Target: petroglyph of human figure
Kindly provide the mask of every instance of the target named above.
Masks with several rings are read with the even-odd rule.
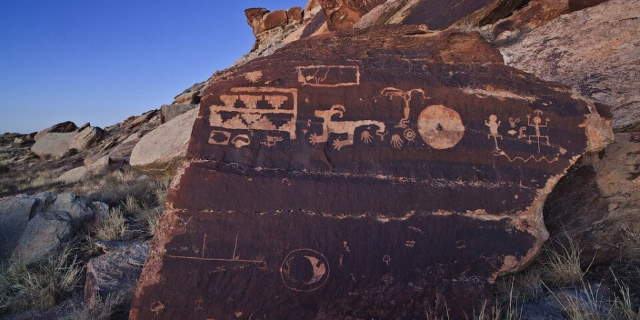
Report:
[[[498,139],[503,139],[502,135],[499,134],[499,128],[501,124],[501,122],[496,115],[492,114],[491,116],[490,114],[489,120],[485,120],[485,125],[489,128],[490,134],[489,132],[488,137],[489,139],[493,138],[494,139],[496,151],[501,151],[500,147],[499,149]]]
[[[376,133],[383,141],[386,128],[385,124],[379,121],[371,120],[349,121],[335,121],[331,119],[335,115],[342,119],[347,109],[342,105],[337,104],[333,106],[328,110],[316,110],[314,113],[315,116],[322,119],[322,133],[319,135],[314,133],[309,137],[309,142],[314,145],[328,142],[329,136],[331,133],[338,134],[347,134],[347,139],[337,139],[333,141],[332,146],[338,151],[345,146],[354,145],[354,139],[355,131],[358,127],[367,126],[374,126],[378,127]]]
[[[541,128],[547,128],[550,121],[550,118],[545,119],[545,124],[542,124],[543,120],[542,119],[543,112],[540,110],[535,110],[534,112],[535,116],[531,119],[531,115],[527,115],[528,122],[528,126],[535,128],[535,135],[528,135],[528,143],[530,144],[532,143],[531,139],[533,138],[537,139],[538,148],[538,152],[540,152],[540,140],[545,138],[546,142],[546,146],[550,146],[550,139],[548,135],[542,135]]]
[[[394,96],[401,97],[403,101],[403,116],[396,127],[400,128],[404,128],[408,127],[411,110],[411,105],[412,97],[414,93],[420,93],[425,96],[424,90],[420,89],[413,89],[406,91],[396,88],[392,87],[388,87],[383,89],[381,93],[384,96],[392,97]]]

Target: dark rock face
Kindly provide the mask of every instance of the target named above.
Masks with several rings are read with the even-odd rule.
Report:
[[[603,149],[611,138],[610,124],[591,103],[575,98],[571,91],[503,65],[500,54],[477,35],[452,32],[428,32],[417,26],[388,27],[298,41],[266,58],[257,59],[219,74],[204,92],[185,163],[173,183],[164,216],[134,299],[131,319],[343,319],[348,318],[417,319],[444,301],[454,317],[468,316],[498,275],[520,270],[536,256],[547,235],[542,218],[543,201],[568,168],[585,152]]]
[[[604,2],[609,0],[570,0],[569,3],[570,8],[572,11],[581,10]]]
[[[120,294],[126,297],[131,297],[149,250],[149,246],[148,242],[136,242],[121,247],[96,258],[90,260],[87,265],[86,280],[84,289],[85,301],[90,304],[95,302],[98,296],[104,298],[110,295]]]

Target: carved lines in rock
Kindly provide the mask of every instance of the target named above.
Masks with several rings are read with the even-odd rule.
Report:
[[[314,145],[328,142],[330,134],[345,134],[348,136],[344,139],[337,138],[332,143],[332,147],[339,152],[343,147],[355,144],[354,143],[355,132],[357,128],[367,126],[372,126],[377,128],[375,133],[383,140],[386,129],[386,125],[380,121],[371,120],[349,121],[339,121],[333,120],[333,117],[343,118],[346,111],[345,106],[337,104],[333,106],[328,110],[315,110],[314,115],[318,118],[322,119],[322,128],[320,134],[312,133],[309,138],[309,142]],[[371,143],[373,140],[370,132],[361,134],[361,140],[366,143]]]
[[[312,249],[304,248],[306,249],[297,249],[288,253],[285,257],[280,268],[280,273],[283,284],[286,288],[296,292],[313,292],[323,287],[328,281],[330,274],[330,267],[327,258],[321,253]]]
[[[308,66],[297,66],[298,82],[304,86],[319,87],[332,87],[355,86],[360,85],[360,73],[359,66],[339,65],[312,65]]]
[[[537,145],[537,153],[541,153],[541,145],[557,148],[557,154],[550,156],[522,156],[512,155],[501,148],[498,140],[505,140],[500,133],[500,128],[502,124],[497,115],[491,114],[485,124],[489,131],[488,138],[493,140],[495,147],[494,155],[505,158],[510,162],[514,162],[519,161],[525,163],[532,161],[539,162],[553,163],[560,160],[560,155],[564,154],[568,151],[561,147],[555,147],[551,145],[549,134],[544,134],[544,130],[549,128],[550,119],[546,117],[543,121],[544,112],[536,109],[533,113],[526,115],[527,121],[526,125],[521,125],[521,118],[508,117],[509,127],[507,134],[511,136],[517,141]]]
[[[212,258],[206,257],[205,250],[206,252],[206,246],[207,234],[204,234],[203,237],[202,248],[199,256],[189,255],[190,256],[181,255],[177,255],[167,254],[167,257],[184,260],[208,261],[213,262],[220,262],[243,263],[264,265],[267,263],[263,260],[251,259],[241,259],[237,253],[238,247],[238,241],[240,235],[236,234],[234,247],[233,252],[230,258]]]
[[[216,145],[231,145],[237,148],[241,148],[251,144],[250,131],[266,131],[272,133],[280,132],[288,134],[289,139],[296,140],[296,127],[298,112],[298,89],[263,87],[239,87],[230,89],[230,94],[223,94],[219,97],[224,105],[211,105],[210,110],[209,124],[214,128],[210,134],[208,143]],[[261,144],[271,147],[285,138],[271,134]]]
[[[440,150],[452,148],[458,144],[465,134],[465,127],[458,112],[443,105],[431,105],[424,108],[418,116],[417,125],[417,130],[424,142],[433,148]],[[392,87],[386,87],[381,92],[381,96],[392,97],[400,97],[403,103],[402,110],[402,117],[395,128],[403,129],[402,133],[398,133],[392,134],[390,143],[393,148],[400,151],[406,143],[414,141],[417,135],[411,124],[411,106],[413,99],[416,94],[421,94],[424,98],[428,98],[423,89],[416,89],[404,90]]]

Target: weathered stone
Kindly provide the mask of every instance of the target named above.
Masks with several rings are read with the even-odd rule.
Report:
[[[173,104],[169,105],[165,105],[161,106],[160,110],[161,120],[163,124],[178,116],[190,110],[197,108],[199,106],[196,104]]]
[[[264,26],[264,22],[263,18],[266,14],[270,12],[270,11],[264,8],[250,8],[245,10],[245,15],[247,19],[247,22],[252,28],[254,35],[261,33],[266,30]]]
[[[393,0],[377,0],[369,1],[347,0],[320,0],[330,30],[349,30],[365,16],[372,12],[372,16],[367,17],[367,26],[382,24],[410,24],[414,25],[425,24],[430,30],[442,30],[454,24],[476,26],[494,22],[509,15],[525,1],[521,0],[462,0],[453,5],[447,0],[411,0],[407,1]]]
[[[70,148],[79,151],[83,151],[95,143],[100,140],[104,133],[104,132],[100,127],[85,126],[85,127],[77,131],[70,143]]]
[[[69,193],[58,194],[55,200],[46,210],[52,211],[63,212],[67,212],[74,220],[78,221],[91,220],[94,216],[94,211],[89,200],[81,196],[75,194]]]
[[[67,155],[71,152],[71,144],[75,136],[75,132],[60,133],[50,132],[38,138],[35,144],[31,147],[31,151],[40,157],[45,157],[61,158]]]
[[[47,134],[48,133],[52,132],[63,133],[76,131],[79,128],[72,122],[69,121],[65,122],[59,123],[49,128],[43,130],[37,133],[34,138],[36,141]]]
[[[12,144],[15,147],[23,147],[27,145],[35,142],[33,136],[29,135],[24,135],[14,138]]]
[[[116,162],[121,162],[128,163],[134,148],[141,138],[141,133],[133,133],[127,137],[127,138],[112,149],[111,150],[108,155],[111,161]]]
[[[102,156],[102,157],[92,162],[88,165],[83,166],[74,168],[67,171],[57,178],[56,177],[56,181],[62,183],[71,184],[79,182],[84,180],[92,176],[104,173],[108,170],[110,160],[109,156]]]
[[[73,231],[72,224],[72,218],[67,212],[45,212],[39,213],[32,219],[28,222],[27,226],[21,236],[16,247],[13,252],[13,257],[18,260],[27,264],[39,261],[52,255],[59,249],[61,244],[71,236]]]
[[[289,22],[302,22],[303,18],[302,12],[302,8],[300,7],[292,7],[287,10],[287,14]]]
[[[193,124],[198,114],[198,109],[193,109],[183,114],[160,126],[143,137],[140,140],[133,149],[130,159],[131,166],[143,166],[170,162],[174,160],[185,156],[187,147],[191,134]]]
[[[563,14],[569,12],[569,0],[531,0],[525,7],[517,11],[512,15],[491,25],[485,27],[490,30],[490,39],[498,43],[517,40],[525,34],[549,22]]]
[[[287,12],[288,11],[282,10],[278,10],[267,13],[263,18],[264,20],[264,26],[265,30],[269,30],[277,27],[285,25],[288,23]]]
[[[109,205],[103,202],[97,201],[93,201],[92,204],[93,209],[94,213],[95,223],[99,223],[108,217],[110,213],[109,209]]]
[[[581,10],[589,7],[597,5],[604,2],[609,0],[569,0],[570,11],[574,11]]]
[[[558,185],[545,204],[545,217],[552,232],[559,234],[566,234],[580,244],[583,261],[591,261],[596,264],[616,259],[623,250],[636,250],[636,248],[625,248],[624,244],[635,243],[629,239],[640,233],[640,132],[616,134],[616,142],[610,145],[602,153],[585,156],[579,163]]]
[[[109,294],[113,295],[118,294],[125,296],[131,296],[133,292],[149,250],[148,242],[136,242],[109,252],[96,258],[91,259],[87,265],[86,280],[84,290],[85,298],[85,302],[90,304],[95,302],[97,297],[106,298]]]
[[[352,0],[320,0],[319,2],[322,7],[327,18],[328,26],[330,30],[350,30],[354,24],[358,22],[362,15],[379,5],[385,2],[385,0],[362,1]]]
[[[26,195],[16,195],[18,196],[4,198],[0,199],[0,261],[9,258],[28,223],[36,205],[38,199],[34,197]]]
[[[89,177],[90,173],[87,167],[81,166],[82,167],[77,167],[69,170],[65,172],[61,175],[54,180],[61,183],[70,184],[79,182]]]
[[[640,0],[611,0],[594,7],[564,15],[551,22],[528,33],[521,40],[501,48],[505,61],[509,65],[534,74],[542,79],[559,82],[572,87],[581,94],[598,102],[612,106],[614,118],[613,123],[616,130],[627,130],[640,127],[640,64],[637,59],[640,55],[640,18]]]
[[[464,318],[486,298],[484,294],[498,276],[522,269],[536,256],[547,237],[542,214],[543,203],[559,179],[585,152],[601,150],[611,139],[610,121],[601,117],[594,103],[576,97],[570,89],[503,65],[500,54],[476,34],[453,32],[429,32],[418,26],[388,26],[359,32],[343,33],[294,42],[270,55],[230,69],[213,78],[204,93],[187,154],[187,160],[172,183],[164,215],[138,287],[131,314],[131,320],[164,318],[229,319],[251,315],[256,319],[418,319],[438,301],[447,306],[453,318]],[[251,81],[245,74],[261,72],[260,80]]]

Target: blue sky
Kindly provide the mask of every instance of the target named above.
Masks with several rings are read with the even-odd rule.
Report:
[[[0,132],[29,132],[39,130],[58,122],[70,120],[80,124],[87,122],[100,126],[106,126],[171,102],[173,97],[196,82],[206,79],[215,71],[228,67],[252,47],[254,38],[242,10],[251,7],[263,7],[273,10],[306,5],[305,0],[0,0]]]

